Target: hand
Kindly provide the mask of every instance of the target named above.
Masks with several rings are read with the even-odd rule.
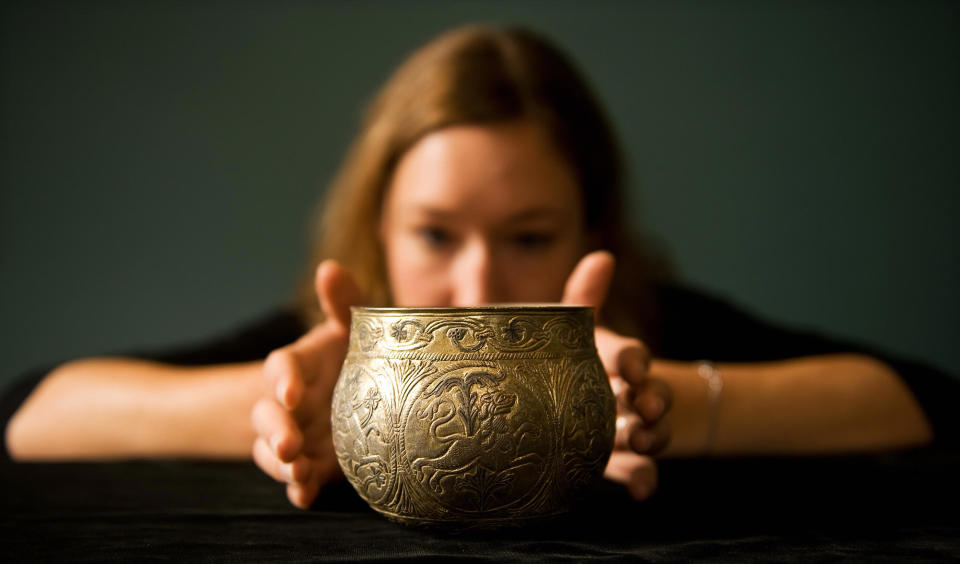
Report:
[[[347,351],[350,320],[349,306],[361,303],[360,293],[348,270],[333,261],[324,261],[317,269],[315,287],[326,319],[293,344],[273,351],[264,362],[264,373],[267,385],[264,396],[253,407],[250,417],[257,436],[253,448],[253,459],[263,471],[277,480],[286,483],[288,499],[297,507],[308,508],[324,485],[342,476],[333,448],[331,429],[331,398]]]
[[[637,339],[619,335],[599,325],[594,333],[600,359],[609,376],[618,404],[615,446],[604,474],[607,478],[626,485],[631,496],[638,500],[646,499],[655,491],[657,483],[657,467],[651,456],[664,448],[669,441],[670,431],[663,417],[670,407],[671,391],[665,382],[647,377],[651,355],[644,344]],[[615,267],[613,256],[604,251],[595,251],[583,257],[566,282],[563,303],[592,305],[598,312],[604,301]]]

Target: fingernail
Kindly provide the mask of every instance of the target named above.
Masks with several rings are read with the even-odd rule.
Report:
[[[279,455],[278,451],[279,437],[278,435],[272,435],[269,439],[269,445],[271,450],[274,454]]]
[[[286,387],[284,381],[280,381],[276,383],[275,393],[276,397],[279,403],[285,407],[289,407],[286,400]]]

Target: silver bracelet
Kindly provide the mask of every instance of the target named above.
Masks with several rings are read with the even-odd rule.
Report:
[[[719,408],[721,393],[724,386],[724,381],[721,373],[714,365],[711,361],[705,360],[698,362],[697,373],[706,382],[709,405],[709,419],[707,435],[703,449],[703,454],[711,454],[715,447],[718,423]]]

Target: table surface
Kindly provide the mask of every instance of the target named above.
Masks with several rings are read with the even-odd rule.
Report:
[[[6,561],[165,560],[293,561],[402,559],[487,561],[542,560],[664,561],[675,560],[745,561],[760,560],[944,561],[960,559],[960,489],[955,484],[960,471],[960,453],[915,452],[892,455],[782,459],[667,460],[660,463],[661,487],[653,499],[641,504],[629,502],[620,487],[604,481],[568,516],[515,529],[470,533],[419,530],[391,523],[367,508],[346,483],[329,487],[310,511],[297,510],[287,503],[282,488],[249,463],[176,460],[61,464],[0,464],[3,487],[0,545]]]

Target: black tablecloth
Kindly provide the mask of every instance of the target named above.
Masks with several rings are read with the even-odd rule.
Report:
[[[568,516],[517,529],[468,533],[417,530],[389,522],[367,508],[345,483],[328,488],[311,511],[296,510],[287,503],[282,487],[259,472],[251,463],[196,461],[156,461],[74,464],[2,464],[2,551],[5,561],[66,560],[194,560],[289,561],[389,559],[503,561],[532,559],[582,561],[661,561],[705,559],[712,561],[939,561],[960,559],[960,487],[960,453],[915,452],[895,455],[819,458],[664,461],[661,465],[661,490],[642,505],[629,502],[616,484],[603,483]]]

